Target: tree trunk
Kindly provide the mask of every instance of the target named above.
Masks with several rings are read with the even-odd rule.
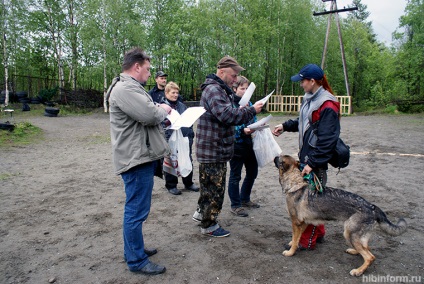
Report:
[[[106,60],[107,56],[106,49],[106,33],[107,23],[105,17],[105,4],[103,0],[102,2],[102,38],[103,56],[103,85],[104,99],[103,104],[104,108],[104,112],[108,113],[108,109],[107,92],[108,87],[107,82],[107,65]]]
[[[3,20],[2,26],[3,28],[3,62],[4,68],[5,88],[5,100],[4,105],[7,106],[9,102],[8,80],[8,62],[7,43],[6,32],[7,28],[6,11],[7,8],[4,0],[2,2],[2,6],[3,16],[2,14]]]

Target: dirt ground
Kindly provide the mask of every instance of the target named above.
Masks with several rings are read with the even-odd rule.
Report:
[[[267,283],[367,283],[367,278],[350,276],[349,271],[362,263],[362,257],[345,254],[346,245],[342,235],[343,225],[337,222],[328,224],[325,243],[318,245],[315,251],[302,251],[291,257],[282,256],[283,245],[291,239],[291,227],[285,207],[285,199],[278,181],[277,171],[271,163],[260,169],[251,198],[261,204],[260,209],[250,209],[248,218],[236,217],[229,212],[229,199],[227,194],[219,221],[231,234],[229,238],[214,239],[201,235],[199,227],[191,218],[196,206],[199,193],[185,191],[179,196],[170,195],[164,188],[164,181],[156,178],[150,215],[144,226],[145,246],[158,248],[159,253],[150,259],[164,265],[168,268],[164,275],[148,276],[130,273],[123,259],[122,222],[124,199],[123,184],[119,176],[114,175],[112,166],[108,116],[100,111],[91,115],[53,118],[41,116],[24,119],[43,129],[46,140],[28,146],[0,149],[0,283]],[[365,273],[367,277],[392,276],[423,277],[424,211],[423,169],[424,165],[424,115],[394,115],[390,116],[351,116],[342,118],[342,137],[351,147],[351,164],[339,173],[333,168],[329,170],[329,185],[357,193],[384,210],[392,222],[403,216],[408,223],[408,232],[398,237],[386,237],[378,229],[369,244],[377,259]],[[297,133],[285,133],[276,139],[285,154],[296,155]],[[272,126],[294,116],[274,116]],[[195,160],[194,165],[196,184],[198,180],[198,165]]]

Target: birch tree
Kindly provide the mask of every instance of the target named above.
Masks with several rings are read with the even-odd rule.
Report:
[[[6,17],[8,8],[6,0],[2,0],[2,16],[1,20],[2,30],[2,35],[3,57],[4,74],[5,90],[5,101],[3,105],[8,106],[9,101],[8,76],[8,63],[7,42],[7,36],[6,32],[8,29],[8,24],[7,19]]]

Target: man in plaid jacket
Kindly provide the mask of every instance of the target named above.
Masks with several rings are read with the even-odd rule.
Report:
[[[193,216],[193,220],[201,222],[201,233],[213,237],[225,237],[231,234],[217,224],[217,218],[222,208],[225,191],[227,163],[233,156],[234,132],[234,126],[249,122],[255,114],[259,113],[262,109],[264,103],[258,102],[251,106],[242,106],[239,108],[233,108],[233,93],[231,86],[236,82],[238,74],[245,69],[240,66],[235,59],[229,56],[225,56],[218,62],[216,74],[211,74],[207,76],[205,81],[202,85],[202,94],[200,105],[204,107],[206,111],[200,118],[197,126],[196,137],[196,154],[199,165],[199,172],[200,194],[197,209]]]

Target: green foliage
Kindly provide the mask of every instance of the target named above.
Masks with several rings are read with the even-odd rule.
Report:
[[[120,72],[124,52],[134,46],[140,46],[151,56],[152,74],[160,68],[170,75],[168,79],[178,83],[185,98],[191,100],[208,74],[215,72],[217,61],[224,55],[233,55],[246,70],[242,73],[257,85],[255,95],[261,97],[275,89],[277,94],[292,95],[301,95],[303,91],[298,84],[290,82],[290,76],[294,74],[306,63],[316,63],[320,66],[328,16],[313,16],[313,11],[329,10],[329,3],[315,0],[162,0],[119,0],[115,1],[97,0],[12,0],[5,1],[2,28],[8,41],[6,47],[8,58],[2,52],[0,60],[8,59],[10,72],[20,75],[56,79],[54,86],[66,86],[71,89],[93,89],[104,91],[113,78]],[[423,23],[424,5],[422,0],[410,0],[400,22],[401,29],[395,33],[395,45],[388,47],[378,42],[368,19],[369,13],[361,0],[352,1],[360,9],[340,19],[349,80],[349,89],[355,109],[384,107],[395,100],[410,98],[419,100],[424,98],[424,27]],[[332,17],[327,56],[324,68],[331,86],[337,95],[346,95],[346,85],[342,65],[335,17]],[[47,83],[35,91],[45,92],[53,88]],[[154,85],[153,75],[147,85]],[[0,78],[4,78],[4,68],[0,72]],[[26,85],[22,90],[31,88]]]
[[[38,95],[45,101],[50,101],[58,94],[58,90],[59,88],[57,85],[55,88],[51,89],[44,89],[40,90]]]

